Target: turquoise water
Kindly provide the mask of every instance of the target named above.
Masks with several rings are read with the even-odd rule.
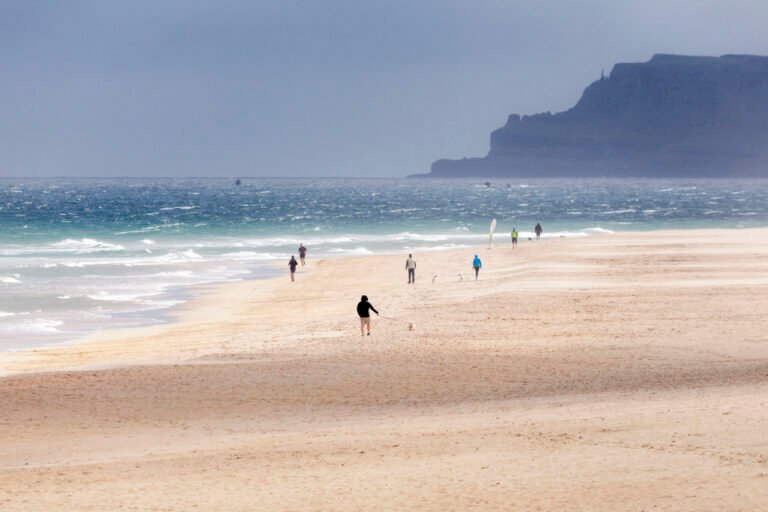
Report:
[[[488,187],[480,180],[336,179],[252,179],[236,187],[232,179],[191,180],[183,179],[0,179],[0,351],[76,338],[97,328],[136,325],[162,321],[162,311],[187,299],[189,288],[199,284],[255,278],[273,272],[268,263],[286,261],[302,242],[309,248],[309,258],[447,249],[485,243],[491,218],[498,219],[497,238],[504,242],[512,227],[517,227],[524,243],[538,221],[544,226],[544,236],[591,236],[619,231],[713,227],[736,228],[768,225],[768,181],[614,180],[494,180]]]

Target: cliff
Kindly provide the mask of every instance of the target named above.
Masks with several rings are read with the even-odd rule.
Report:
[[[430,177],[495,176],[539,177],[628,176],[680,177],[768,176],[768,57],[741,55],[725,55],[721,57],[697,57],[656,54],[648,63],[617,63],[608,77],[604,77],[588,86],[577,104],[569,110],[555,114],[546,113],[529,116],[510,115],[505,126],[492,132],[489,152],[486,157],[458,160],[437,160],[432,166]]]

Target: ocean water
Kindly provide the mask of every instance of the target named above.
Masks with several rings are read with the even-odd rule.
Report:
[[[490,219],[498,219],[496,243],[507,243],[510,230],[516,226],[525,244],[536,222],[542,222],[545,237],[574,236],[606,236],[617,231],[707,227],[738,228],[768,225],[768,181],[596,180],[495,180],[487,187],[482,180],[336,179],[247,179],[238,187],[232,179],[0,179],[0,350],[10,350],[76,339],[96,329],[165,322],[164,311],[187,300],[195,285],[263,277],[281,271],[302,241],[309,249],[308,258],[450,249],[487,242]]]

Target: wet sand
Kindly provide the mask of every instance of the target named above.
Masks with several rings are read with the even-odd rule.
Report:
[[[309,261],[292,284],[289,277],[216,286],[179,312],[176,324],[107,333],[64,347],[0,356],[0,510],[483,510],[766,510],[768,501],[768,229],[640,233],[522,242],[515,251],[507,244],[417,255],[417,285],[408,286],[404,255]],[[361,337],[354,307],[363,292],[382,314],[397,320],[374,319],[374,335]],[[484,260],[479,280],[474,282],[470,265],[474,252]]]

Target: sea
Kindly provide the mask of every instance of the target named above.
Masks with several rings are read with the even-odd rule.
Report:
[[[77,340],[98,329],[151,325],[169,321],[168,311],[188,300],[208,284],[263,278],[287,271],[287,262],[302,242],[308,249],[308,259],[377,254],[437,251],[488,243],[491,219],[497,219],[494,243],[507,244],[512,227],[519,229],[521,243],[527,243],[537,221],[544,227],[543,237],[610,236],[614,232],[665,229],[718,228],[737,229],[768,225],[768,180],[580,180],[458,179],[452,180],[394,179],[242,179],[238,186],[234,179],[37,179],[1,178],[0,183],[0,351],[10,351]]]

